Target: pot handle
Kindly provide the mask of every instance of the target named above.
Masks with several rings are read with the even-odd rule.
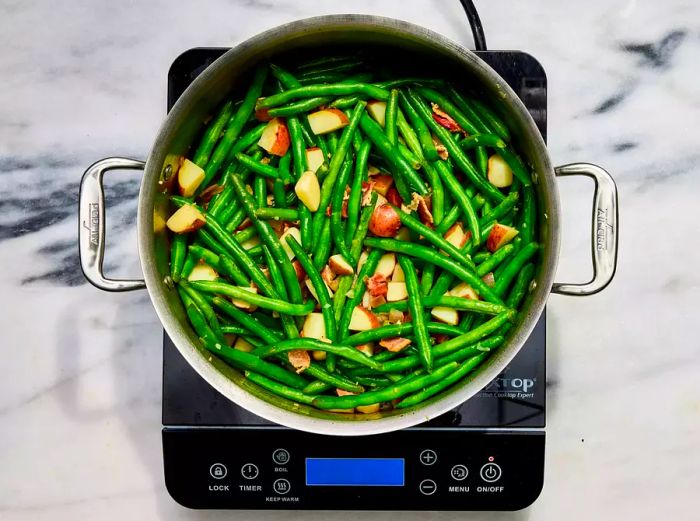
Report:
[[[99,289],[115,292],[135,290],[145,288],[145,280],[119,280],[106,278],[103,273],[103,266],[105,242],[105,208],[103,178],[105,172],[118,169],[143,170],[146,162],[126,158],[112,157],[97,161],[86,170],[81,181],[79,196],[79,242],[80,264],[84,275],[89,282]]]
[[[552,292],[565,295],[576,296],[585,296],[594,294],[602,290],[610,283],[614,276],[617,264],[618,234],[618,196],[616,184],[610,174],[602,168],[596,165],[587,163],[574,163],[555,168],[555,175],[560,176],[582,175],[592,178],[595,184],[593,203],[592,236],[592,248],[593,276],[592,280],[583,284],[553,283]]]

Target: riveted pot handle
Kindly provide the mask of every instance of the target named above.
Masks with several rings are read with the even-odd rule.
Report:
[[[614,180],[607,171],[597,165],[586,163],[574,163],[555,168],[555,175],[560,176],[582,175],[592,178],[595,183],[593,206],[592,233],[592,245],[593,279],[585,284],[553,283],[552,292],[565,295],[580,296],[592,295],[604,289],[612,280],[616,271],[618,242],[618,194]]]
[[[80,187],[79,200],[79,242],[80,264],[84,275],[89,282],[100,289],[114,292],[135,290],[145,288],[145,280],[119,280],[106,278],[103,273],[103,266],[105,243],[105,206],[103,180],[104,173],[110,170],[144,170],[145,162],[124,158],[114,157],[100,160],[89,167],[83,175]]]

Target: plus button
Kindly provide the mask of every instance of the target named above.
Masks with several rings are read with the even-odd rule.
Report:
[[[433,465],[437,461],[437,457],[436,453],[432,450],[427,449],[421,452],[419,458],[422,464],[428,466]]]

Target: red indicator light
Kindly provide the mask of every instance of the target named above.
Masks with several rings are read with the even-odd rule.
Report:
[[[494,461],[494,457],[492,456],[491,455],[488,459],[489,462],[493,462]]]

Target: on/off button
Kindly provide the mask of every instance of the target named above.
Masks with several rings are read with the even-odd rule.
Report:
[[[480,472],[480,476],[482,480],[488,483],[492,483],[497,481],[501,478],[502,471],[499,465],[491,462],[486,464],[482,466]]]

